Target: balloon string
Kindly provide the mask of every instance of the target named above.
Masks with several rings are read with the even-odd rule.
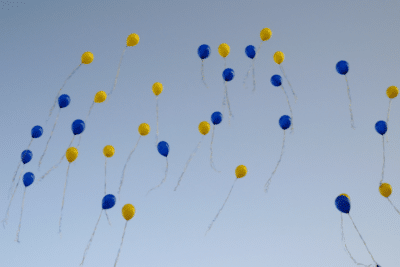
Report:
[[[251,65],[247,73],[246,74],[246,75],[243,81],[243,85],[244,89],[246,89],[246,85],[245,84],[247,79],[250,72],[254,67],[254,59],[252,59],[253,64]],[[253,90],[254,92],[254,89]]]
[[[295,99],[295,104],[297,101],[297,97],[290,83],[290,82],[287,77],[282,66],[280,64],[279,66],[283,75],[287,81],[292,91],[293,95]]]
[[[63,195],[61,211],[59,222],[59,230],[60,238],[62,237],[61,232],[61,228],[62,218],[64,203],[65,195],[67,184],[69,170],[70,164],[69,164],[67,168],[67,172],[66,177],[64,188]]]
[[[49,138],[47,142],[46,147],[40,159],[39,164],[39,168],[40,170],[40,166],[42,162],[42,160],[46,152],[50,141],[54,132],[54,130],[55,128],[60,114],[61,108],[60,108],[54,124]]]
[[[116,267],[119,257],[122,246],[124,239],[125,234],[128,221],[127,220],[124,228],[124,229],[122,238],[119,250],[118,251],[118,252],[114,266],[115,267]]]
[[[227,89],[225,89],[227,104],[229,112],[228,123],[230,126],[230,118],[233,117],[231,110],[229,98],[228,93],[227,87],[225,82],[225,88]]]
[[[201,69],[201,73],[203,82],[206,87],[207,89],[208,87],[205,81],[204,68],[204,59],[202,59]]]
[[[156,121],[157,125],[156,138],[156,146],[158,145],[159,135],[159,120],[158,116],[159,118],[158,113],[159,109],[158,102],[158,96],[156,96]]]
[[[291,124],[291,133],[292,133],[294,129],[293,126],[293,114],[291,106],[289,101],[288,96],[283,86],[281,84],[281,87],[286,97],[287,101],[291,114],[292,123]]]
[[[385,149],[384,142],[385,144],[384,137],[382,134],[383,149],[383,160],[382,173],[382,177],[380,183],[381,184],[382,184],[384,177],[385,160]]]
[[[108,215],[107,210],[105,210],[105,215],[106,213],[107,220],[110,226],[112,226]]]
[[[181,175],[175,188],[174,191],[176,191],[178,187],[179,186],[183,176],[190,162],[200,146],[201,143],[204,138],[204,134],[202,138],[193,152],[190,156],[185,166],[184,170]]]
[[[168,159],[166,156],[166,167],[164,179],[162,180],[160,184],[153,188],[149,190],[147,194],[146,194],[147,196],[150,192],[151,191],[159,187],[166,181],[168,170]]]
[[[25,196],[26,190],[26,186],[24,189],[24,193],[22,202],[21,211],[19,225],[17,232],[16,238],[15,242],[16,240],[19,244],[20,243],[19,239],[19,235],[21,226],[22,217],[24,205]]]
[[[387,116],[387,128],[389,128],[389,124],[388,126],[389,122],[389,119],[391,107],[392,99],[390,99],[389,104]],[[386,132],[386,140],[388,143],[388,135]]]
[[[224,57],[224,71],[226,68],[226,57]]]
[[[104,188],[104,192],[105,196],[107,194],[106,191],[107,191],[106,188],[106,182],[107,184],[106,177],[106,171],[107,157],[105,159],[105,181]],[[107,210],[105,210],[106,216],[109,224],[111,227],[111,223],[110,220],[108,216]]]
[[[8,197],[9,199],[12,191],[12,188],[14,184],[16,176],[18,172],[21,162],[22,162],[22,158],[19,162],[17,168],[12,179],[12,183],[9,189]],[[32,145],[33,138],[31,138],[31,140],[26,150],[29,150],[31,143]],[[23,159],[25,157],[26,153],[26,151],[22,156]]]
[[[127,46],[126,46],[123,51],[122,53],[118,67],[117,73],[114,83],[113,87],[111,91],[108,95],[109,97],[115,89],[117,82],[117,81],[119,74],[122,61],[124,54],[126,50]],[[107,98],[107,102],[105,103],[108,103],[109,98]]]
[[[3,228],[5,228],[5,224],[7,224],[7,222],[9,215],[9,210],[13,199],[16,191],[18,187],[19,183],[21,179],[22,171],[23,173],[23,169],[22,167],[21,174],[16,185],[13,193],[8,206],[6,213],[6,215],[2,222],[3,224]]]
[[[253,82],[253,92],[255,92],[256,88],[255,73],[254,59],[253,61],[252,59],[252,68]]]
[[[211,229],[214,223],[223,209],[226,203],[229,198],[234,186],[237,179],[236,177],[234,181],[234,182],[229,192],[229,193],[222,206],[213,220],[209,226],[205,234],[206,236],[207,234]]]
[[[85,123],[86,123],[89,116],[91,112],[93,107],[94,107],[95,102],[93,100],[93,102],[86,117],[85,119]]]
[[[355,129],[353,117],[351,106],[351,101],[350,90],[346,74],[345,77],[345,78],[347,86],[347,90],[350,103],[349,102],[349,107],[351,118],[351,126],[354,130]]]
[[[219,171],[215,168],[215,165],[213,161],[213,147],[212,149],[213,141],[214,137],[215,125],[213,125],[212,135],[210,147],[211,154],[210,157],[210,164],[213,169],[218,172],[221,172]]]
[[[59,96],[66,83],[79,68],[82,64],[82,63],[78,65],[67,78],[61,88],[60,88],[58,93],[53,104],[53,105],[50,110],[48,119],[46,120],[46,124],[47,122],[51,116],[57,102]]]
[[[264,189],[267,194],[270,184],[271,180],[277,169],[281,161],[283,153],[284,153],[285,136],[285,131],[284,129],[284,134],[282,148],[280,157],[278,162],[275,168],[270,177],[266,183],[264,187],[266,189]]]
[[[84,252],[83,258],[81,263],[80,266],[82,266],[84,262],[87,252],[90,246],[94,236],[96,230],[102,214],[102,210],[100,214],[100,215],[96,224],[93,232],[86,248]]]
[[[141,136],[139,136],[139,138],[135,146],[130,153],[124,167],[122,176],[120,182],[120,186],[118,192],[118,197],[120,197],[120,193],[124,178],[125,174],[125,170],[127,165],[129,161],[131,156],[135,150],[140,140]]]
[[[255,90],[255,80],[254,75],[255,77],[254,72],[254,63],[260,49],[263,42],[261,42],[256,52],[255,56],[252,60],[252,65],[249,69],[245,77],[243,83],[243,85],[246,89],[245,85],[246,79],[247,79],[249,74],[252,69],[253,71],[253,84],[254,88],[253,89],[253,93]]]
[[[391,201],[389,198],[390,197],[387,198],[390,203],[397,212],[398,213],[400,214],[400,212],[396,207]]]

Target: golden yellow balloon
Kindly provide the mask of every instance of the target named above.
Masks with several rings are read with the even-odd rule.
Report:
[[[230,48],[228,44],[224,43],[223,43],[219,45],[218,50],[219,54],[224,58],[228,56],[230,52]]]
[[[391,185],[387,183],[384,183],[380,185],[379,190],[381,195],[387,198],[391,195],[392,191],[392,189]]]
[[[204,135],[205,135],[209,132],[210,128],[210,124],[208,122],[204,121],[200,123],[198,128],[200,133]]]
[[[104,156],[108,157],[108,158],[113,156],[115,152],[115,150],[113,146],[109,145],[108,145],[104,147],[103,152]]]
[[[97,103],[101,103],[105,101],[107,97],[107,95],[104,91],[100,91],[96,93],[94,98],[94,102]]]
[[[283,52],[279,51],[277,51],[274,55],[273,57],[276,64],[277,62],[278,66],[280,64],[284,61],[284,57],[285,57]]]
[[[263,28],[265,29],[262,29],[260,33],[260,37],[262,41],[266,41],[269,40],[272,35],[272,31],[268,28]]]
[[[122,210],[122,214],[124,218],[128,221],[134,217],[135,213],[135,209],[133,205],[131,204],[127,204],[123,206]]]
[[[71,162],[75,161],[78,156],[78,152],[77,148],[73,147],[71,147],[67,149],[66,153],[66,157],[69,163],[73,163]]]
[[[147,136],[145,135],[149,134],[150,130],[150,126],[148,124],[144,123],[142,123],[141,125],[140,123],[138,130],[140,135],[143,136]]]
[[[163,89],[163,85],[161,83],[157,82],[153,84],[152,89],[153,93],[157,96],[162,93]]]
[[[398,93],[399,93],[399,89],[395,86],[390,86],[389,88],[388,86],[386,93],[389,98],[392,99],[396,97],[397,97]]]
[[[246,166],[242,165],[240,165],[236,168],[235,173],[237,178],[241,178],[245,176],[247,174],[247,170]]]
[[[127,37],[127,42],[126,40],[127,46],[130,46],[128,47],[136,46],[138,44],[140,39],[138,34],[133,33],[131,34]]]
[[[341,196],[346,196],[349,200],[350,202],[350,198],[349,195],[343,193],[343,194],[338,195]]]
[[[81,59],[82,64],[89,64],[93,61],[94,57],[92,53],[88,51],[84,53],[83,52]]]

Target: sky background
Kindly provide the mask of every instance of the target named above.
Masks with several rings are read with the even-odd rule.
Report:
[[[26,1],[22,4],[1,4],[0,17],[0,124],[2,128],[0,143],[0,215],[5,216],[8,204],[8,191],[22,151],[28,147],[32,127],[40,124],[45,134],[32,142],[33,159],[23,169],[35,173],[36,181],[27,189],[19,243],[14,241],[18,227],[23,193],[22,180],[12,202],[7,227],[0,229],[0,266],[79,266],[100,212],[104,185],[104,145],[115,146],[115,155],[107,161],[107,193],[117,194],[123,167],[139,136],[138,127],[143,121],[151,126],[150,135],[142,137],[128,164],[120,198],[109,212],[111,227],[103,213],[83,266],[113,266],[121,242],[125,221],[121,214],[122,206],[130,202],[136,209],[136,215],[128,224],[118,266],[164,267],[277,266],[356,266],[345,251],[341,240],[340,215],[333,202],[340,193],[347,193],[351,198],[351,215],[376,261],[383,267],[396,267],[400,261],[400,216],[378,190],[382,166],[382,138],[373,128],[377,121],[386,119],[389,102],[385,89],[392,85],[400,86],[399,1],[108,1]],[[77,119],[85,119],[97,91],[111,91],[127,36],[136,32],[140,37],[139,45],[126,48],[116,88],[107,103],[95,104],[82,137],[78,158],[70,167],[63,214],[62,239],[57,233],[67,165],[66,160],[42,181],[37,181],[65,152],[72,138],[71,123]],[[218,54],[218,45],[227,42],[231,50],[226,62],[235,72],[235,78],[227,84],[233,117],[229,126],[226,109],[223,122],[214,129],[214,162],[220,174],[210,167],[211,130],[206,136],[188,168],[177,191],[173,191],[189,157],[202,137],[198,130],[200,121],[209,121],[213,111],[222,111],[224,59]],[[386,148],[385,181],[393,186],[392,202],[400,208],[400,153],[400,99],[393,99]],[[298,97],[296,105],[286,80],[283,84],[287,91],[294,115],[294,132],[287,131],[284,155],[267,194],[262,189],[276,165],[281,152],[283,132],[278,123],[280,116],[290,113],[283,91],[271,85],[270,78],[281,71],[272,59],[275,51],[284,51],[285,59],[282,64]],[[71,96],[71,104],[61,111],[57,125],[40,169],[38,165],[58,111],[58,105],[49,121],[45,123],[58,90],[86,51],[94,53],[94,62],[80,67],[67,83],[62,92]],[[161,82],[165,89],[159,97],[159,137],[170,145],[168,178],[162,186],[146,196],[147,191],[163,180],[166,162],[155,147],[156,123],[156,99],[151,89],[154,82]],[[367,265],[373,262],[352,224],[347,214],[343,219],[347,246],[356,260]],[[271,39],[263,43],[255,62],[256,91],[252,93],[252,78],[247,79],[247,88],[243,88],[243,80],[251,64],[244,51],[247,45],[260,45],[259,32],[267,26],[273,33]],[[335,64],[344,59],[350,63],[348,77],[356,130],[351,129],[345,78],[336,72]],[[229,200],[210,232],[204,237],[206,230],[223,203],[235,178],[235,168],[242,164],[248,167],[247,175],[236,182]],[[208,90],[201,81],[201,62],[196,50],[202,43],[211,46],[211,54],[203,63]]]

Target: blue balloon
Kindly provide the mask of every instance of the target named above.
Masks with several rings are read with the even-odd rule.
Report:
[[[281,86],[282,82],[282,79],[280,75],[274,75],[271,77],[271,81],[272,85],[276,86],[277,87]]]
[[[64,108],[68,106],[70,103],[70,97],[68,95],[64,94],[60,96],[58,100],[59,106],[60,108]]]
[[[290,116],[286,115],[283,115],[279,120],[279,124],[282,129],[284,130],[288,129],[291,125],[291,120]]]
[[[34,181],[35,177],[33,173],[29,172],[28,172],[24,174],[23,178],[23,182],[25,186],[26,187],[30,186]]]
[[[208,45],[204,44],[200,46],[199,45],[198,51],[198,55],[202,60],[207,58],[210,54],[211,50],[210,52],[210,47]]]
[[[339,74],[343,75],[347,74],[347,73],[349,70],[349,66],[348,62],[347,62],[343,60],[341,61],[339,61],[336,65],[336,69]]]
[[[379,121],[375,124],[375,128],[378,133],[382,135],[384,135],[387,131],[387,125],[385,121]]]
[[[43,132],[43,128],[41,126],[37,125],[38,126],[34,126],[31,131],[31,134],[32,138],[38,138],[42,136]]]
[[[343,195],[341,195],[337,197],[335,201],[335,204],[337,208],[340,212],[348,214],[350,210],[350,203],[349,199],[345,196]]]
[[[167,142],[163,141],[162,141],[158,143],[157,147],[158,151],[162,156],[167,157],[169,152],[169,146]]]
[[[252,45],[250,45],[246,47],[245,52],[248,57],[252,59],[255,57],[256,53],[255,47]]]
[[[76,120],[72,123],[72,124],[71,128],[74,135],[78,135],[82,133],[83,132],[85,128],[85,124],[84,121],[83,121],[79,119]]]
[[[214,125],[218,125],[222,121],[223,117],[222,113],[221,113],[217,111],[213,113],[211,117],[211,120]]]
[[[24,164],[25,164],[31,161],[33,155],[31,151],[29,150],[24,150],[21,154],[21,159],[23,163]]]
[[[102,208],[106,210],[106,209],[110,209],[111,208],[115,205],[116,201],[116,200],[115,196],[111,194],[108,194],[103,198],[102,203]]]
[[[229,68],[228,68],[223,71],[223,75],[222,75],[224,80],[228,82],[232,80],[234,78],[235,74],[233,69]]]

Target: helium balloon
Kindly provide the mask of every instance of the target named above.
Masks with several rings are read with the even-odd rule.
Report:
[[[253,93],[255,90],[255,74],[254,63],[256,55],[256,51],[254,46],[252,45],[250,45],[245,48],[245,52],[246,56],[252,59],[252,64],[249,69],[245,77],[243,83],[243,85],[246,89],[245,84],[246,80],[251,70],[254,72],[252,72],[253,78]]]
[[[124,218],[126,221],[125,227],[123,232],[122,239],[119,250],[118,251],[117,257],[115,261],[114,267],[116,267],[119,257],[123,242],[126,230],[127,224],[130,219],[132,219],[135,214],[135,209],[133,205],[131,204],[126,204],[122,209],[122,214]]]
[[[204,121],[200,123],[199,126],[199,131],[202,135],[206,135],[209,132],[210,128],[210,124],[208,122]]]
[[[225,107],[225,104],[227,104],[229,112],[228,122],[230,125],[230,118],[233,116],[231,111],[229,99],[228,94],[227,86],[227,82],[232,81],[234,77],[235,74],[232,68],[226,68],[223,72],[223,74],[222,75],[225,82],[224,84],[225,88],[224,93],[223,107]]]
[[[76,120],[72,123],[72,124],[71,128],[74,135],[78,135],[82,133],[83,132],[85,128],[85,124],[82,120],[78,119]]]
[[[287,81],[292,91],[292,93],[295,99],[295,102],[297,102],[297,97],[289,81],[281,64],[284,60],[285,57],[283,52],[279,51],[278,51],[274,54],[273,58],[275,62],[276,63],[278,64],[280,68],[283,75]]]
[[[157,82],[153,84],[152,89],[153,92],[156,96],[156,119],[157,123],[156,140],[156,144],[158,144],[159,131],[158,114],[158,97],[161,93],[163,90],[163,85],[161,83]]]
[[[388,199],[389,202],[397,212],[398,213],[400,214],[400,212],[397,208],[392,202],[389,197],[392,193],[392,189],[391,185],[387,183],[382,183],[382,181],[379,187],[379,191],[382,196]]]
[[[43,129],[42,127],[37,125],[38,126],[34,126],[31,131],[31,134],[32,138],[37,138],[41,137],[43,133]]]
[[[245,52],[248,58],[249,57],[250,59],[254,59],[254,58],[256,54],[256,51],[254,46],[252,45],[250,45],[245,48]]]
[[[82,64],[89,64],[93,61],[94,57],[92,53],[88,51],[88,52],[83,53],[82,58],[81,56],[81,60]]]
[[[213,124],[212,136],[211,140],[210,149],[211,153],[210,158],[210,164],[213,169],[218,172],[219,172],[215,167],[213,160],[213,150],[212,148],[214,136],[215,126],[216,125],[220,124],[222,121],[223,116],[221,112],[215,111],[211,116],[211,120]]]
[[[261,41],[257,50],[254,57],[253,62],[257,56],[259,51],[261,48],[262,43],[270,39],[272,35],[272,31],[268,28],[265,28],[260,31],[260,37]]]
[[[351,106],[351,101],[350,90],[346,74],[347,74],[349,70],[349,66],[348,62],[341,60],[343,61],[339,61],[336,65],[336,69],[338,73],[345,76],[346,83],[347,85],[347,89],[349,101],[349,106],[351,121],[351,126],[354,130],[355,129],[353,117]]]
[[[387,88],[386,93],[389,99],[389,104],[387,116],[387,124],[389,123],[389,119],[391,106],[392,101],[396,96],[397,98],[398,92],[399,94],[399,89],[395,86],[391,86]],[[388,136],[386,136],[387,140],[388,142]]]
[[[229,54],[230,53],[230,49],[229,45],[225,44],[227,43],[223,43],[218,47],[218,51],[220,55],[220,56],[224,58],[224,69],[226,69],[226,58]]]
[[[208,58],[210,54],[211,51],[209,46],[205,44],[199,46],[198,51],[198,55],[200,58],[202,62],[201,68],[201,72],[202,78],[204,84],[208,89],[208,87],[205,81],[204,70],[204,59]]]
[[[22,201],[20,218],[19,225],[17,232],[16,239],[15,241],[20,242],[19,239],[20,227],[21,229],[22,216],[24,207],[24,203],[26,191],[26,188],[31,185],[34,181],[35,177],[33,173],[29,172],[28,172],[24,174],[23,181],[24,185],[25,185],[23,198]]]
[[[384,136],[383,136],[387,131],[387,123],[384,121],[378,121],[375,125],[375,130],[381,135],[382,135],[383,153],[383,160],[382,173],[382,177],[380,182],[381,184],[384,178],[385,159],[385,155]]]
[[[24,150],[21,154],[21,159],[23,164],[25,164],[31,161],[31,160],[33,156],[32,152],[29,150]]]
[[[293,119],[293,114],[290,103],[288,97],[288,96],[283,86],[282,85],[282,79],[280,75],[273,75],[271,78],[271,84],[276,87],[281,87],[286,97],[287,101],[291,114],[291,118]],[[293,130],[293,124],[292,126],[292,132]]]

